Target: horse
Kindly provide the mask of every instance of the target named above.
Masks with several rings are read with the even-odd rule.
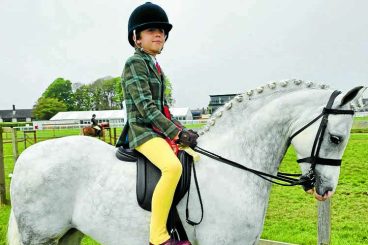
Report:
[[[104,137],[104,128],[109,127],[109,123],[101,123],[100,125],[99,123],[100,130],[101,128],[100,135],[97,134],[97,130],[92,126],[84,127],[82,130],[83,135],[85,136],[100,137]]]
[[[70,136],[34,144],[21,154],[16,163],[11,184],[12,207],[8,228],[8,241],[10,245],[52,244],[65,245],[78,245],[84,235],[88,235],[100,243],[107,245],[135,245],[148,244],[150,213],[139,207],[136,200],[136,164],[129,162],[123,162],[115,158],[116,148],[92,137],[78,136]],[[319,117],[333,91],[328,86],[301,80],[287,80],[270,83],[235,97],[212,115],[207,124],[199,133],[198,146],[239,163],[244,166],[273,175],[277,173],[279,166],[288,147],[292,144],[300,160],[309,156],[319,129],[318,124],[324,120]],[[257,244],[262,231],[272,184],[252,173],[228,166],[206,156],[202,156],[195,165],[203,202],[204,216],[201,225],[194,226],[184,223],[189,240],[201,245],[242,244]],[[351,114],[331,113],[328,118],[328,122],[322,135],[319,153],[321,159],[341,159],[348,141],[353,120]],[[314,194],[315,198],[322,201],[331,197],[336,190],[340,170],[340,166],[316,164],[315,169],[315,183]],[[330,111],[349,110],[357,101],[363,89],[356,88],[337,96]],[[200,205],[195,188],[191,188],[189,193],[192,198],[189,204],[190,216],[194,219],[201,216]],[[300,165],[302,175],[307,175],[312,164],[304,160]],[[177,207],[180,218],[185,218],[185,201],[181,200]]]

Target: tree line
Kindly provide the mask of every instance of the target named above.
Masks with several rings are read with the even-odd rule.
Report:
[[[98,79],[90,84],[73,83],[69,80],[60,77],[57,78],[49,85],[35,104],[33,108],[33,116],[38,120],[47,120],[49,119],[59,112],[66,111],[80,111],[115,110],[123,108],[124,93],[121,84],[121,77],[107,77]],[[172,105],[174,101],[172,97],[172,88],[170,80],[166,77],[165,82],[165,96],[169,104]]]

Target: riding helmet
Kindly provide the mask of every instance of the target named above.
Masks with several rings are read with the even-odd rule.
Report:
[[[169,22],[168,17],[165,11],[159,6],[150,2],[146,2],[146,3],[139,6],[133,11],[129,18],[128,25],[128,41],[134,48],[133,33],[134,30],[141,31],[151,27],[156,28],[160,28],[164,29],[166,37],[165,40],[168,40],[169,33],[173,26]]]

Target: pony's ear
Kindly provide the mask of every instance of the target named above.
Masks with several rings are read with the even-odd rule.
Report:
[[[357,97],[358,93],[359,94],[361,95],[364,90],[365,90],[363,86],[359,86],[352,89],[348,92],[345,94],[340,103],[340,106],[343,106],[355,99],[361,97],[359,96]]]

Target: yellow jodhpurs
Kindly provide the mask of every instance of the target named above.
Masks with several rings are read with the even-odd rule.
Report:
[[[161,170],[161,177],[153,193],[151,211],[152,209],[150,227],[150,242],[155,245],[163,243],[170,238],[166,226],[168,215],[173,199],[174,193],[182,172],[182,167],[179,160],[167,142],[162,138],[156,137],[135,148],[146,157],[156,166]]]

